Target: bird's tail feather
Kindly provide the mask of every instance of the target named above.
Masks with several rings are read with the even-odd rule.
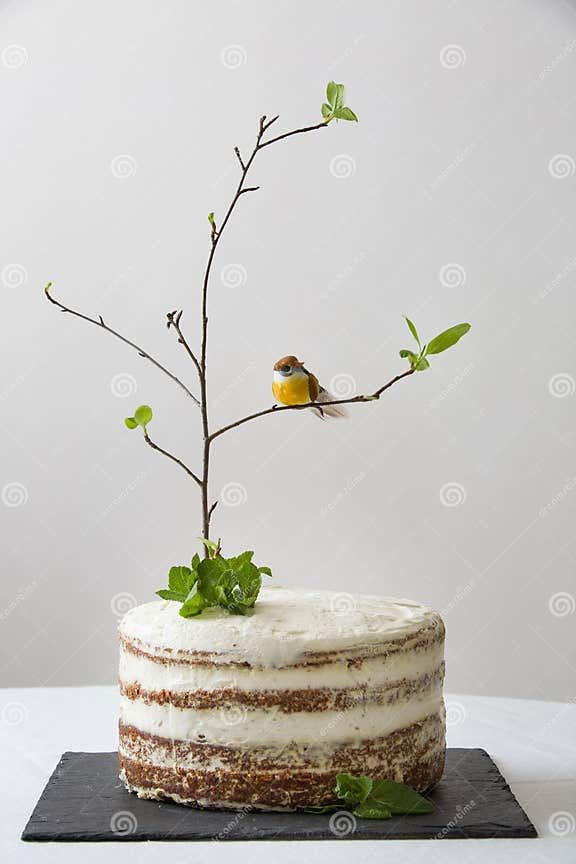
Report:
[[[334,419],[347,417],[348,413],[343,405],[323,405],[324,402],[331,402],[337,398],[328,391],[321,387],[316,402],[319,403],[319,407],[312,409],[316,415],[323,419],[330,418]]]

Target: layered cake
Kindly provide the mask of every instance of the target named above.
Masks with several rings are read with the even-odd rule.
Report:
[[[176,601],[155,601],[131,609],[120,622],[120,768],[127,789],[146,799],[168,799],[194,806],[219,808],[292,809],[332,803],[335,774],[345,772],[401,782],[421,792],[435,785],[442,775],[445,752],[445,724],[442,686],[444,673],[444,627],[440,616],[429,608],[405,600],[274,587],[263,589],[251,615],[233,616],[223,610],[209,610],[198,618],[182,619]]]

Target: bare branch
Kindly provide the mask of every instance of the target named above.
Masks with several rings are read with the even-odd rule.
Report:
[[[198,398],[191,392],[185,384],[145,350],[135,343],[104,323],[102,316],[97,319],[91,317],[71,308],[65,306],[57,300],[49,293],[53,283],[48,283],[45,289],[45,293],[48,300],[62,311],[89,322],[105,330],[124,343],[136,350],[140,356],[148,360],[165,374],[172,380],[198,405],[200,405]]]
[[[320,123],[310,126],[297,129],[280,135],[276,137],[263,142],[259,144],[259,149],[263,148],[286,138],[299,134],[326,128],[329,125],[324,121],[320,122]],[[270,123],[265,127],[265,129],[269,127]]]
[[[144,431],[144,439],[151,448],[159,452],[180,466],[189,476],[193,478],[196,483],[201,486],[202,482],[198,476],[179,459],[161,447],[151,440],[145,428]]]
[[[245,169],[245,165],[243,161],[238,147],[234,147],[234,151],[239,161],[241,167],[244,172]]]
[[[219,503],[217,498],[217,500],[214,501],[209,510],[208,514],[208,518],[210,519],[212,515],[213,512]]]
[[[178,312],[175,311],[167,313],[168,328],[173,327],[176,331],[178,335],[178,342],[183,345],[187,353],[192,360],[199,374],[201,371],[199,362],[196,356],[192,350],[183,333],[180,326],[180,320],[182,316],[182,309]]]
[[[223,434],[250,421],[273,413],[275,414],[286,411],[297,410],[302,410],[310,408],[323,408],[332,405],[343,405],[376,401],[381,397],[382,393],[399,381],[413,374],[415,370],[410,369],[391,379],[371,395],[359,395],[343,399],[336,399],[320,403],[316,402],[310,402],[303,404],[275,406],[246,416],[237,421],[227,425],[212,433],[210,437],[211,441]]]

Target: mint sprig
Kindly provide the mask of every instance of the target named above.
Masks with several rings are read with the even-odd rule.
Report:
[[[321,111],[325,123],[329,123],[332,119],[358,122],[358,117],[349,107],[345,106],[345,88],[343,84],[338,84],[331,80],[327,86],[326,97],[327,101],[322,104]]]
[[[261,575],[272,576],[270,568],[265,566],[257,567],[252,561],[254,551],[246,551],[237,556],[226,558],[220,553],[220,541],[216,544],[209,540],[201,539],[209,552],[209,558],[202,559],[195,553],[190,566],[182,565],[171,567],[168,576],[168,588],[159,590],[155,593],[163,599],[182,603],[179,613],[183,618],[194,617],[202,613],[206,608],[219,607],[228,610],[231,614],[246,615],[256,602],[261,586]]]
[[[391,780],[374,780],[366,776],[356,776],[346,773],[339,773],[336,779],[335,794],[356,817],[367,819],[387,819],[394,815],[406,815],[432,812],[434,808],[430,801],[408,786]],[[306,812],[319,813],[332,812],[342,808],[342,804],[334,804],[321,807],[307,808]]]
[[[412,321],[408,317],[404,316],[410,331],[417,345],[417,351],[404,348],[400,350],[399,355],[400,357],[408,360],[412,369],[416,371],[423,371],[429,368],[428,356],[441,353],[454,345],[471,329],[471,325],[467,323],[462,323],[454,326],[444,331],[434,338],[427,344],[422,344],[416,328]]]

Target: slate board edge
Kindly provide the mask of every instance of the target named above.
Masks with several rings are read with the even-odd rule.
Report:
[[[279,835],[277,831],[263,831],[257,836],[239,836],[238,834],[215,837],[214,832],[203,833],[199,831],[192,837],[176,836],[166,837],[166,832],[155,835],[152,831],[140,836],[129,835],[123,836],[108,832],[99,834],[93,831],[81,836],[78,831],[58,835],[51,829],[44,834],[34,819],[51,784],[67,761],[74,757],[87,756],[105,756],[115,755],[108,752],[89,753],[82,751],[66,751],[61,757],[44,788],[40,797],[21,835],[21,840],[27,842],[222,842],[240,842],[282,841],[287,842],[333,840],[338,839],[352,840],[469,839],[529,839],[538,837],[538,832],[519,802],[491,756],[482,748],[449,748],[452,752],[459,751],[475,752],[483,754],[489,761],[502,781],[502,787],[507,793],[515,806],[523,824],[509,833],[502,833],[501,827],[497,827],[497,834],[487,822],[483,829],[476,826],[474,835],[470,835],[455,825],[450,830],[442,831],[441,836],[426,836],[418,833],[410,834],[405,831],[396,834],[393,824],[386,821],[385,826],[389,826],[391,830],[387,835],[382,830],[378,833],[379,822],[371,822],[368,827],[369,832],[374,825],[374,836],[353,834],[338,838],[328,831],[322,833],[310,826],[310,836],[305,836],[304,831],[300,836],[289,837]]]

